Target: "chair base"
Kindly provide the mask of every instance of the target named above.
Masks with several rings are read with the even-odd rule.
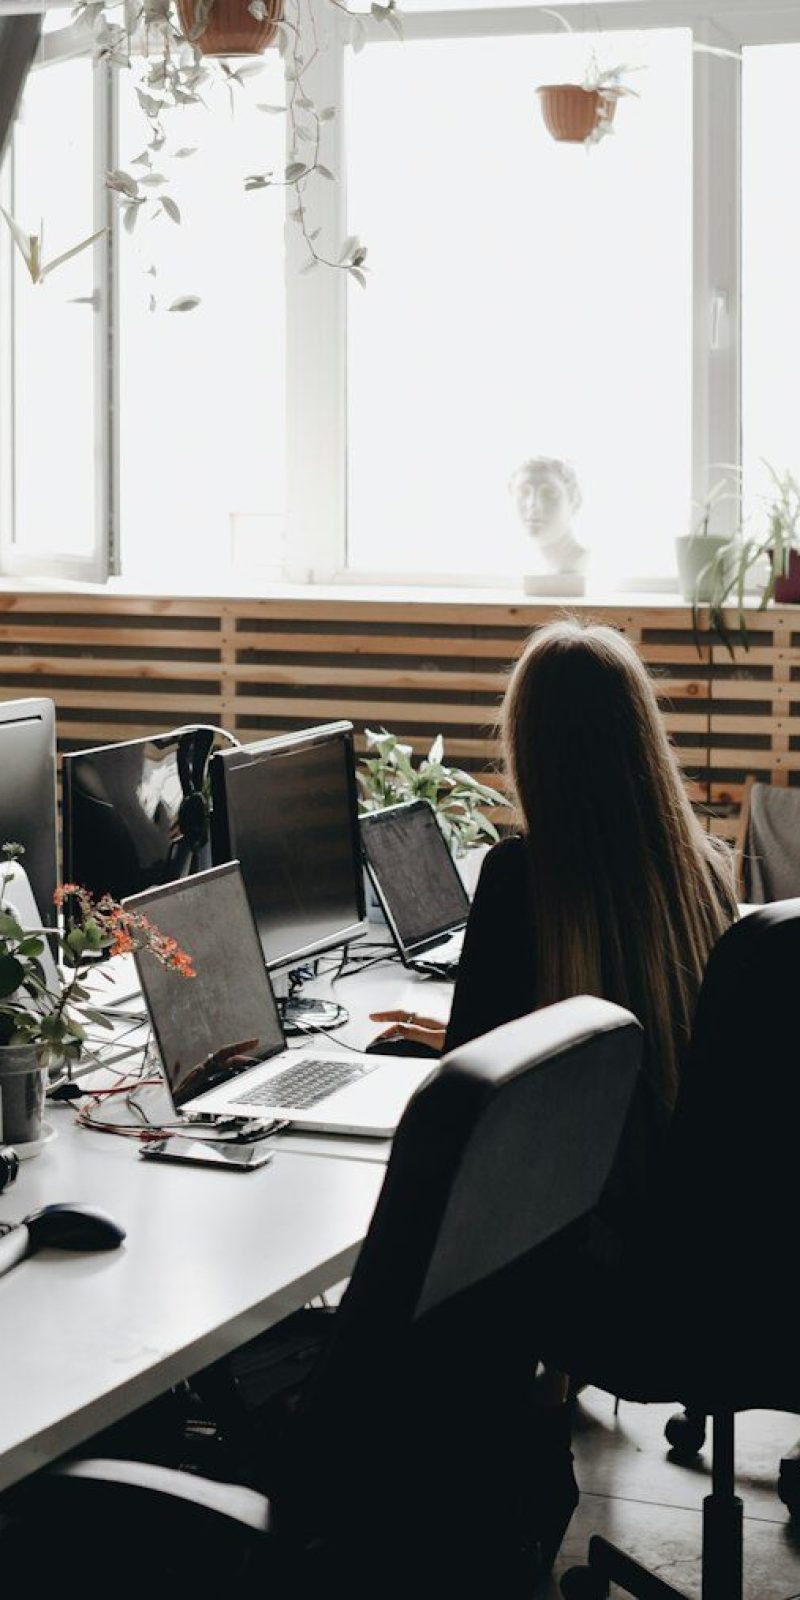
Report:
[[[597,1534],[590,1539],[587,1566],[570,1569],[561,1580],[561,1593],[565,1600],[607,1600],[612,1582],[637,1600],[688,1600],[686,1593],[654,1575],[624,1552]]]
[[[734,1491],[734,1420],[732,1412],[719,1412],[713,1417],[713,1441],[712,1492],[703,1501],[702,1558],[702,1600],[743,1600],[743,1503]],[[607,1600],[612,1582],[636,1600],[687,1600],[686,1594],[657,1576],[600,1536],[596,1535],[590,1539],[587,1566],[569,1570],[560,1582],[564,1600]]]

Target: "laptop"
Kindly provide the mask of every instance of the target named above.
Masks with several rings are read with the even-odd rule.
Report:
[[[413,968],[454,976],[457,970],[470,901],[433,811],[428,802],[420,799],[360,816],[361,836],[365,862],[403,963]]]
[[[124,899],[125,909],[145,913],[160,931],[176,939],[192,958],[196,976],[188,979],[162,966],[147,951],[136,953],[136,963],[165,1078],[176,1111],[288,1119],[296,1129],[380,1138],[391,1137],[412,1094],[437,1070],[436,1063],[332,1049],[288,1049],[252,911],[237,860]]]

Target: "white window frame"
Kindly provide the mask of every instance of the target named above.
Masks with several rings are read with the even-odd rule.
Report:
[[[112,198],[105,184],[105,172],[113,163],[113,77],[108,67],[97,62],[93,69],[94,179],[93,188],[93,232],[105,227],[106,233],[92,247],[95,287],[93,353],[96,406],[92,421],[95,435],[94,536],[91,555],[43,552],[32,554],[19,547],[15,538],[15,430],[13,396],[14,370],[14,300],[13,243],[5,226],[0,237],[0,351],[5,352],[0,367],[0,574],[103,582],[118,569],[117,434],[116,373],[113,359],[115,278],[114,267],[115,240]],[[40,52],[31,72],[50,71],[60,62],[90,53],[87,28],[79,23],[41,38]],[[10,214],[16,214],[13,187],[13,131],[0,180],[0,199]]]
[[[570,3],[565,12],[575,32],[690,28],[700,49],[693,57],[693,203],[692,480],[694,497],[702,500],[716,465],[741,462],[741,70],[734,57],[743,46],[800,42],[800,7],[795,3],[742,4],[742,0],[607,0],[602,6]],[[306,257],[298,230],[290,222],[286,233],[287,467],[286,577],[291,581],[348,585],[495,588],[485,574],[372,573],[347,567],[347,286],[344,272],[298,272]],[[99,403],[97,419],[96,545],[92,558],[26,557],[8,541],[13,489],[9,362],[0,362],[0,572],[102,580],[118,571],[118,373],[113,351],[117,318],[116,209],[103,181],[106,168],[114,165],[114,74],[98,67],[95,82],[96,170],[95,227],[107,226],[107,235],[94,247],[103,262],[95,341]],[[339,181],[316,182],[307,207],[333,244],[346,233],[346,109],[344,99],[347,21],[328,0],[314,0],[322,47],[305,81],[319,104],[334,105],[338,114],[327,128],[327,160]],[[558,21],[544,11],[523,7],[403,13],[406,44],[419,40],[550,34],[559,30]],[[41,66],[87,50],[86,32],[79,25],[44,37]],[[0,350],[7,349],[11,320],[9,280],[10,239],[0,237]],[[365,17],[368,43],[403,49],[386,27]],[[674,575],[647,577],[649,589],[675,589]],[[727,508],[732,528],[739,510],[733,501]]]

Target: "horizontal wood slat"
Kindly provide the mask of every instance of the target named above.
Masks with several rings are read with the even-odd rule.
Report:
[[[317,721],[349,716],[356,724],[358,747],[364,748],[364,727],[390,727],[422,754],[441,730],[447,756],[499,786],[498,716],[505,683],[530,631],[561,612],[561,606],[480,600],[368,599],[352,595],[274,597],[261,600],[203,599],[22,591],[0,592],[0,700],[45,692],[56,701],[61,748],[69,749],[145,735],[194,719],[219,722],[246,741]],[[732,837],[747,773],[781,784],[800,780],[800,608],[781,607],[747,615],[751,649],[736,648],[735,658],[709,633],[704,612],[696,634],[690,608],[682,606],[589,606],[575,601],[569,608],[619,628],[632,640],[649,670],[694,803],[702,808],[712,830]]]

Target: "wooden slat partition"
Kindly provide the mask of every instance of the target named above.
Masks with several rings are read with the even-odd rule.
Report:
[[[423,752],[438,731],[444,734],[447,755],[498,785],[497,715],[508,673],[531,630],[561,612],[561,606],[477,599],[369,598],[340,591],[255,599],[193,599],[112,594],[8,590],[0,594],[0,700],[49,693],[57,704],[60,748],[64,750],[155,732],[192,720],[218,722],[245,740],[346,715],[356,723],[361,748],[365,726],[388,726]],[[714,831],[732,836],[746,774],[775,783],[800,783],[800,608],[784,607],[749,614],[750,649],[737,648],[733,661],[701,620],[696,640],[689,608],[679,604],[591,606],[575,601],[570,609],[618,627],[633,641],[653,676],[663,713],[695,803],[702,806]]]

